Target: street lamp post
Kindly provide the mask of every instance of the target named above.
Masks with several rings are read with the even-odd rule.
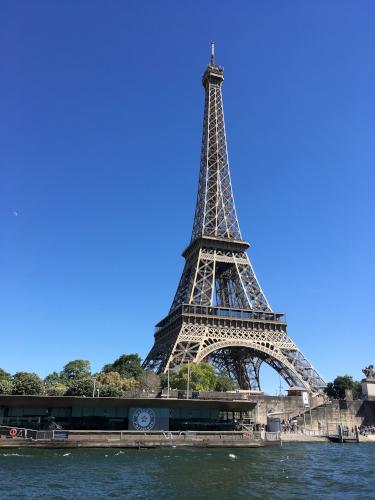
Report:
[[[188,360],[188,372],[187,376],[188,374],[187,381],[187,392],[186,399],[189,399],[189,392],[190,376],[190,363]]]

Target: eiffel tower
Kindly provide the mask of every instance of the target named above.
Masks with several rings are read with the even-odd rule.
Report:
[[[156,325],[153,347],[144,362],[144,366],[162,373],[189,361],[197,363],[203,360],[208,361],[220,370],[226,370],[242,389],[260,390],[259,372],[262,363],[266,363],[275,369],[289,386],[301,386],[314,393],[321,392],[326,384],[289,336],[284,314],[273,311],[260,285],[246,252],[250,245],[242,238],[236,212],[232,190],[228,158],[221,87],[224,79],[224,69],[216,64],[214,58],[214,44],[211,45],[211,61],[203,76],[202,81],[205,92],[205,100],[199,183],[191,242],[182,254],[186,261],[174,299],[168,315]]]

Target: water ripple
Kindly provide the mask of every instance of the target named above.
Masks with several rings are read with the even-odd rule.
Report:
[[[289,443],[279,447],[252,449],[214,449],[209,451],[202,449],[139,450],[91,449],[72,450],[67,458],[66,453],[49,450],[18,450],[0,453],[0,498],[54,499],[97,498],[156,499],[160,498],[199,499],[229,499],[233,498],[274,499],[299,499],[303,498],[326,499],[344,499],[375,498],[375,476],[373,472],[375,461],[375,444],[345,445],[333,444]]]

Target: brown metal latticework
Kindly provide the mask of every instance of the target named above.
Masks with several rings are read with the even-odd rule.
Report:
[[[186,263],[169,314],[156,326],[155,343],[144,363],[145,367],[155,369],[160,373],[188,361],[197,362],[208,360],[217,367],[228,371],[242,389],[260,389],[259,370],[262,362],[269,364],[283,377],[288,384],[302,386],[313,392],[320,392],[326,384],[288,335],[284,314],[273,312],[258,281],[246,252],[250,245],[242,239],[233,198],[227,150],[221,87],[224,79],[223,69],[214,63],[214,48],[212,44],[211,61],[204,74],[202,81],[205,91],[205,101],[199,184],[191,242],[183,253]]]

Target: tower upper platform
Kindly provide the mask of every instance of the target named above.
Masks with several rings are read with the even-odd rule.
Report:
[[[211,44],[211,59],[209,64],[206,70],[203,75],[202,79],[202,83],[205,88],[208,83],[222,83],[224,79],[224,69],[221,67],[215,64],[214,56],[214,52],[215,46],[213,41]]]
[[[208,83],[221,84],[224,80],[224,69],[221,67],[214,65],[209,64],[206,70],[203,75],[202,79],[202,83],[205,88]]]

